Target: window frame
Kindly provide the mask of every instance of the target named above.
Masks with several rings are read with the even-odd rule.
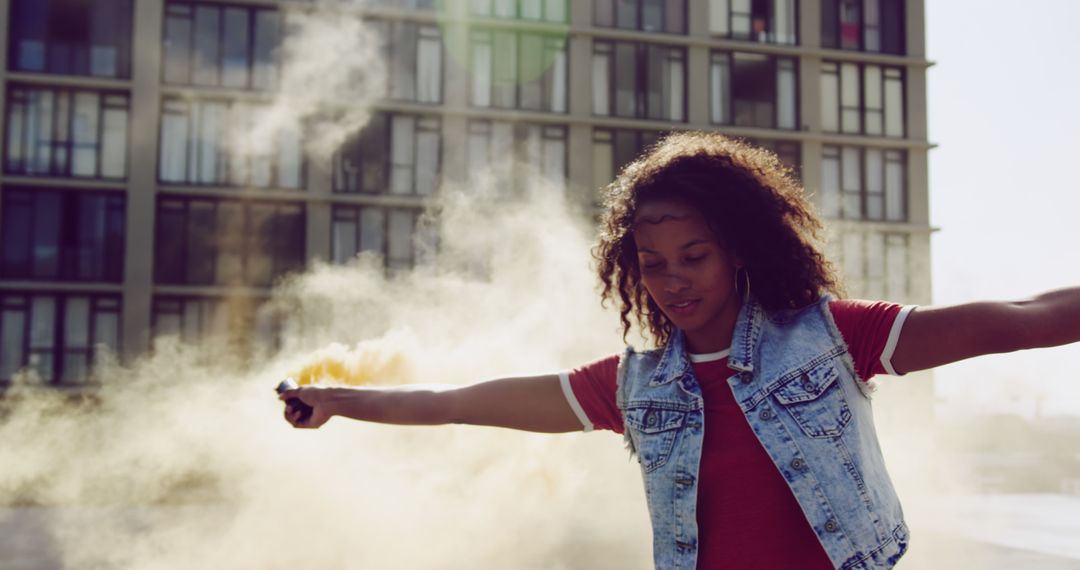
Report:
[[[819,96],[821,103],[822,131],[828,133],[869,136],[899,139],[906,138],[908,131],[907,78],[906,68],[902,66],[825,59],[820,62],[821,86]],[[900,100],[896,104],[899,108],[901,133],[897,134],[889,134],[888,130],[890,111],[894,109],[888,103],[888,88],[890,81],[899,83]],[[880,74],[881,84],[880,88],[881,100],[881,109],[870,108],[867,99],[867,70],[876,68]],[[825,124],[825,105],[829,102],[824,93],[830,83],[835,84],[837,129],[833,130]],[[852,66],[856,69],[854,90],[857,98],[857,106],[845,105],[844,96],[845,87],[844,66]],[[869,133],[867,127],[868,117],[873,111],[881,114],[881,133]],[[858,113],[858,130],[845,130],[845,111]]]
[[[20,310],[23,314],[21,360],[15,370],[23,370],[30,366],[30,359],[36,353],[41,353],[43,349],[33,347],[33,299],[37,297],[51,298],[53,302],[51,357],[52,378],[41,378],[44,385],[59,386],[77,386],[90,384],[90,375],[79,381],[64,381],[64,357],[71,352],[85,352],[88,373],[92,371],[97,359],[96,346],[96,320],[100,314],[111,313],[116,315],[116,338],[118,346],[112,348],[119,353],[123,344],[123,305],[120,293],[86,292],[38,292],[18,290],[0,291],[0,335],[3,334],[3,314],[10,310]],[[89,304],[87,329],[88,345],[80,350],[69,348],[66,342],[68,303],[70,298],[86,298]],[[0,378],[0,385],[10,383],[12,378]],[[22,306],[12,306],[11,298],[17,298]],[[0,337],[0,347],[5,340]]]
[[[162,85],[191,86],[199,88],[262,91],[274,91],[279,87],[281,64],[278,54],[285,36],[285,24],[283,14],[278,8],[251,4],[209,2],[200,0],[165,0],[162,12],[162,44],[159,80]],[[226,24],[225,13],[229,10],[242,10],[246,12],[247,28],[248,35],[246,48],[248,59],[245,69],[246,79],[244,86],[225,85],[223,80],[227,52],[225,48],[226,36]],[[195,79],[196,70],[193,64],[199,48],[197,47],[196,10],[201,7],[218,10],[218,24],[216,48],[218,61],[215,62],[216,80],[213,84],[198,83]],[[166,44],[169,39],[169,27],[170,17],[180,17],[169,10],[178,7],[187,7],[190,11],[188,18],[190,25],[186,57],[186,81],[171,81],[168,76],[168,63],[169,51]],[[264,87],[255,85],[257,58],[257,16],[259,12],[278,13],[278,34],[271,55],[275,69],[272,84]]]
[[[905,149],[826,144],[822,146],[822,179],[821,184],[823,200],[827,200],[834,190],[827,187],[824,173],[827,162],[835,160],[838,186],[835,190],[837,202],[836,212],[832,212],[828,204],[821,203],[822,215],[837,219],[899,224],[908,223],[910,218],[910,184],[908,168],[909,156]],[[845,167],[844,151],[854,151],[858,153],[858,178],[859,188],[855,189],[846,188],[844,179]],[[881,192],[872,191],[870,181],[871,175],[867,151],[877,151],[881,153],[881,170],[879,174],[882,187]],[[901,177],[898,197],[890,194],[888,177],[890,165],[900,168]],[[869,205],[872,195],[881,195],[881,217],[871,217]],[[847,211],[846,202],[850,198],[858,199],[860,205],[856,216]],[[890,216],[890,196],[896,198],[900,211],[897,215]]]
[[[801,106],[799,58],[749,52],[712,49],[709,58],[709,86],[710,124],[719,125],[792,131],[799,130]],[[771,123],[767,125],[749,124],[738,125],[736,118],[737,101],[732,86],[736,84],[735,75],[735,63],[738,55],[745,55],[765,58],[769,63],[773,81],[772,98],[773,110]],[[727,102],[725,113],[729,120],[725,122],[716,122],[713,108],[717,94],[714,89],[716,85],[713,79],[714,65],[719,59],[726,59],[728,92],[721,103]],[[792,73],[793,121],[790,127],[780,126],[782,96],[779,77],[780,68],[783,63],[789,64]]]
[[[124,90],[8,83],[4,105],[3,160],[3,170],[5,174],[23,176],[68,178],[80,180],[126,181],[128,176],[132,126],[131,115],[131,97]],[[73,173],[75,163],[77,100],[79,94],[92,94],[98,97],[96,121],[94,175],[90,176],[77,175]],[[125,110],[124,146],[120,155],[123,159],[123,175],[116,177],[103,174],[103,163],[105,152],[105,125],[106,113],[111,110]],[[50,133],[47,141],[31,141],[28,134],[27,121],[35,121],[30,112],[33,98],[31,92],[50,93],[53,101],[50,116]],[[30,172],[30,164],[35,160],[28,151],[33,146],[43,146],[49,147],[47,172]],[[11,133],[17,123],[22,141],[22,168],[12,167]],[[22,104],[24,116],[21,122],[12,121],[13,107]],[[67,165],[63,168],[56,168],[57,154],[62,156]],[[66,132],[68,140],[59,142],[60,132]],[[118,101],[123,98],[124,103],[110,102],[110,98]],[[58,103],[62,98],[67,102],[62,104]],[[19,90],[23,92],[22,96],[16,95]],[[61,118],[66,119],[61,127]]]
[[[842,29],[844,25],[844,18],[842,12],[844,0],[822,0],[821,8],[820,41],[822,48],[894,55],[907,55],[907,17],[905,0],[855,0],[858,4],[858,21],[855,25],[858,29],[858,42],[856,47],[844,47]],[[900,15],[896,22],[895,37],[897,42],[897,46],[887,46],[886,24],[895,21],[889,16],[896,13]],[[878,25],[873,26],[866,23],[866,2],[877,2]],[[867,39],[868,27],[878,30],[880,49],[869,49]],[[890,8],[896,11],[891,13]],[[890,6],[890,2],[896,3]]]
[[[50,12],[54,9],[62,9],[65,0],[25,0],[29,3],[37,3],[44,11],[44,35],[42,56],[43,64],[41,69],[24,69],[19,66],[20,49],[19,42],[22,38],[17,34],[20,10],[24,8],[20,0],[11,0],[9,9],[8,54],[7,69],[14,72],[111,79],[126,80],[132,78],[134,42],[134,14],[135,0],[114,0],[119,2],[117,17],[121,19],[120,25],[126,24],[126,32],[118,35],[126,37],[126,45],[109,44],[118,51],[116,65],[117,71],[114,75],[92,74],[93,44],[92,37],[84,46],[87,57],[86,72],[73,71],[79,65],[72,64],[73,54],[67,57],[68,71],[50,71],[51,63],[55,60],[52,54],[58,48],[57,44],[77,44],[77,42],[61,42],[49,26]],[[88,34],[93,35],[93,17],[87,24]]]
[[[539,1],[540,14],[538,18],[526,17],[522,5],[523,0],[512,0],[514,11],[514,15],[505,15],[497,14],[495,3],[499,0],[470,0],[468,13],[471,18],[488,18],[500,20],[521,20],[531,22],[558,24],[569,24],[571,0],[559,0],[563,5],[562,11],[563,19],[556,20],[548,18],[549,0]],[[476,9],[480,3],[486,4],[487,9],[483,11]]]
[[[745,13],[737,11],[733,0],[710,0],[708,7],[710,11],[709,28],[709,34],[714,37],[721,37],[737,41],[774,45],[787,45],[796,46],[800,45],[799,23],[801,19],[801,9],[800,0],[790,0],[792,4],[791,41],[781,41],[776,30],[776,22],[777,4],[787,0],[769,0],[766,39],[762,40],[754,38],[753,25],[753,2],[750,3],[751,12]],[[751,27],[750,35],[744,36],[734,31],[732,23],[735,18],[736,14],[745,16]],[[722,29],[717,29],[714,24],[718,18],[723,18],[724,24]],[[720,9],[726,6],[726,11]]]
[[[635,26],[631,27],[620,26],[618,20],[618,6],[619,0],[608,0],[604,2],[598,1],[593,2],[592,17],[592,25],[597,28],[636,31],[650,33],[676,35],[687,35],[689,31],[689,21],[688,0],[665,0],[660,13],[662,22],[660,29],[652,30],[646,30],[644,24],[645,0],[631,0],[635,3],[634,12]],[[673,8],[680,11],[681,30],[669,30],[668,14],[670,2],[675,2],[681,5]],[[605,7],[605,3],[609,13],[605,19],[600,16]],[[612,23],[604,25],[605,20]]]
[[[689,70],[687,66],[688,51],[686,47],[659,43],[604,39],[594,39],[592,53],[593,69],[595,73],[596,59],[598,54],[606,54],[607,58],[606,98],[608,109],[603,113],[594,107],[597,100],[597,78],[593,78],[593,104],[592,115],[599,117],[611,117],[623,119],[636,119],[677,123],[684,123],[688,121],[689,96],[687,87]],[[682,58],[674,58],[682,61],[681,110],[681,118],[656,118],[648,116],[650,106],[649,97],[651,81],[648,75],[649,51],[653,47],[670,50],[665,58],[671,62],[671,53],[680,53]],[[635,111],[632,116],[618,114],[617,93],[617,49],[620,45],[633,47],[634,51],[634,103]]]
[[[297,154],[297,187],[281,185],[280,179],[282,164],[280,160],[282,142],[291,131],[284,128],[274,135],[279,137],[266,155],[246,155],[229,148],[227,143],[222,144],[216,153],[223,179],[210,182],[192,181],[192,169],[198,178],[200,166],[192,166],[193,153],[197,164],[201,140],[195,137],[198,125],[194,117],[201,117],[204,111],[200,109],[198,113],[192,113],[195,107],[207,104],[224,104],[225,124],[221,128],[225,139],[230,138],[229,124],[238,107],[248,106],[253,113],[268,107],[264,104],[218,97],[185,97],[174,95],[162,95],[158,120],[158,152],[156,168],[157,184],[175,186],[244,189],[256,188],[262,190],[277,191],[289,193],[307,191],[308,160],[304,148],[304,125],[297,125],[295,130]],[[170,115],[185,117],[186,126],[183,150],[184,155],[183,162],[184,180],[167,180],[163,177],[164,171],[162,158],[165,151],[166,119]],[[252,163],[264,159],[268,160],[270,180],[266,186],[252,185]],[[238,157],[247,163],[243,168],[246,178],[244,183],[233,183],[233,160]],[[172,105],[185,105],[183,112],[168,107]]]
[[[388,272],[415,269],[421,260],[418,251],[421,241],[420,231],[423,226],[424,208],[420,206],[391,206],[375,204],[357,204],[333,203],[331,209],[331,222],[329,226],[330,242],[330,261],[335,264],[343,263],[337,259],[335,249],[338,245],[335,239],[336,222],[350,222],[355,224],[355,234],[354,253],[346,262],[365,252],[375,252],[382,260],[384,269]],[[404,264],[398,265],[390,258],[391,238],[390,215],[395,212],[412,214],[409,242],[409,258],[406,267]],[[364,210],[378,211],[381,215],[382,225],[381,250],[362,249],[362,219]]]
[[[436,194],[440,186],[442,174],[444,147],[444,135],[442,115],[387,111],[373,113],[371,118],[362,130],[352,133],[335,151],[331,159],[331,190],[332,194],[351,195],[360,195],[427,196]],[[412,133],[413,139],[412,190],[408,192],[392,192],[394,163],[393,151],[394,147],[394,119],[400,117],[414,119]],[[373,125],[373,121],[380,121],[381,125],[383,144],[379,146],[385,151],[379,163],[381,182],[375,190],[364,189],[363,178],[365,131]],[[420,170],[417,158],[420,146],[419,133],[435,133],[438,145],[434,169],[434,179],[431,193],[418,192],[418,181]],[[356,156],[361,164],[359,190],[346,189],[347,184],[343,183],[341,174],[343,155],[342,150],[346,145],[357,148]]]
[[[487,76],[488,93],[486,105],[477,102],[479,94],[476,90],[476,80],[468,81],[468,99],[470,107],[481,109],[500,109],[561,114],[569,114],[569,41],[565,35],[544,32],[473,27],[468,32],[469,60],[472,65],[477,44],[489,46],[491,58]],[[538,108],[527,107],[523,105],[523,91],[526,83],[522,80],[522,65],[525,55],[522,45],[526,36],[539,38],[543,61],[547,62],[549,55],[552,54],[550,63],[538,77],[528,83],[539,83],[541,102]],[[496,94],[500,80],[497,76],[496,49],[495,34],[511,34],[514,39],[514,77],[511,81],[513,86],[513,105],[505,106],[498,103]],[[561,110],[555,103],[560,99],[554,95],[554,85],[558,80],[555,73],[560,52],[562,57],[562,79]],[[473,67],[469,73],[474,75],[478,71]],[[481,40],[484,36],[488,37],[486,41]]]
[[[154,256],[153,283],[159,285],[225,286],[243,286],[255,288],[269,288],[277,280],[294,271],[303,271],[307,262],[306,248],[307,212],[306,202],[271,200],[255,200],[220,197],[159,194],[155,204]],[[274,247],[267,248],[271,265],[269,283],[254,282],[249,265],[254,256],[252,243],[258,239],[257,233],[252,227],[252,207],[274,206],[275,239],[297,249],[277,251]],[[206,280],[192,278],[191,239],[192,228],[191,207],[192,202],[209,203],[213,208],[212,219],[214,240],[207,247],[210,257],[210,278]],[[244,227],[232,236],[240,241],[239,251],[225,252],[239,257],[239,280],[235,282],[223,282],[219,273],[219,266],[224,248],[219,227],[221,217],[220,208],[222,204],[240,206]],[[161,221],[164,217],[163,211],[171,202],[183,205],[173,211],[182,211],[182,221],[183,237],[165,235],[172,226]],[[292,229],[297,239],[291,239],[277,226],[288,222],[282,220],[282,209],[296,209],[296,226]],[[169,241],[179,242],[179,259],[162,254],[163,244]],[[176,281],[163,268],[165,263],[180,264],[182,268],[177,272],[182,277]]]
[[[526,195],[532,188],[531,183],[535,181],[540,184],[557,184],[565,194],[569,184],[569,126],[565,124],[554,124],[537,122],[476,118],[468,120],[466,126],[467,138],[466,147],[468,178],[472,181],[475,157],[472,156],[473,135],[486,136],[488,170],[494,170],[497,163],[492,160],[493,135],[496,124],[507,125],[511,131],[511,160],[505,162],[502,174],[508,178],[507,194],[517,197]],[[543,166],[544,150],[542,145],[540,155],[541,164],[534,164],[527,160],[530,129],[539,129],[539,140],[541,145],[546,141],[561,141],[563,149],[562,159],[562,177],[557,181],[546,177]]]

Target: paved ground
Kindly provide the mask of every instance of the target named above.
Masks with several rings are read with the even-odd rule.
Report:
[[[902,570],[935,570],[941,568],[968,568],[982,570],[1080,570],[1080,557],[1056,555],[1024,548],[1010,547],[951,534],[922,532],[913,536],[912,550],[898,567]],[[87,508],[71,509],[25,508],[10,509],[0,508],[0,570],[66,570],[59,546],[49,532],[49,521],[57,516],[74,517],[90,525],[102,509]],[[132,530],[136,536],[140,528],[162,510],[152,508],[129,509],[133,523]],[[1051,538],[1059,528],[1050,528]],[[1047,551],[1037,541],[1031,543]],[[642,568],[648,568],[648,561],[643,561]],[[1080,546],[1080,535],[1075,538]]]

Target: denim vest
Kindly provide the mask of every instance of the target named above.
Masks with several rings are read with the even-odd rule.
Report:
[[[887,472],[873,424],[868,385],[857,379],[852,360],[829,311],[826,299],[796,311],[769,313],[752,300],[744,305],[737,319],[728,364],[735,372],[728,383],[752,430],[782,474],[833,564],[841,570],[891,568],[907,549],[908,533],[899,502]],[[664,349],[640,352],[629,349],[619,363],[617,403],[624,417],[626,442],[640,463],[652,525],[655,568],[692,569],[696,568],[698,535],[696,512],[698,476],[705,422],[702,394],[685,351],[685,338],[677,329]]]

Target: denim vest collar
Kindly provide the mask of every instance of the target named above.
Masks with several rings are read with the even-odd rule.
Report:
[[[752,357],[756,343],[761,331],[761,322],[765,317],[763,309],[754,299],[751,298],[742,305],[736,321],[728,362],[729,368],[750,373],[754,370]],[[674,328],[664,349],[660,360],[649,381],[649,385],[655,387],[667,384],[685,375],[691,366],[687,355],[685,335],[680,329]]]

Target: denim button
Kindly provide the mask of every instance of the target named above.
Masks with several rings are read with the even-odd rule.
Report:
[[[770,408],[766,408],[761,411],[759,415],[760,419],[768,421],[772,419],[776,416]]]
[[[649,413],[646,422],[647,426],[651,427],[655,427],[658,421],[655,413]]]
[[[826,531],[831,533],[836,532],[840,529],[838,522],[834,519],[830,519],[826,522],[824,527]]]
[[[804,460],[800,458],[796,458],[791,461],[790,466],[794,469],[798,471],[803,470],[806,466]]]

